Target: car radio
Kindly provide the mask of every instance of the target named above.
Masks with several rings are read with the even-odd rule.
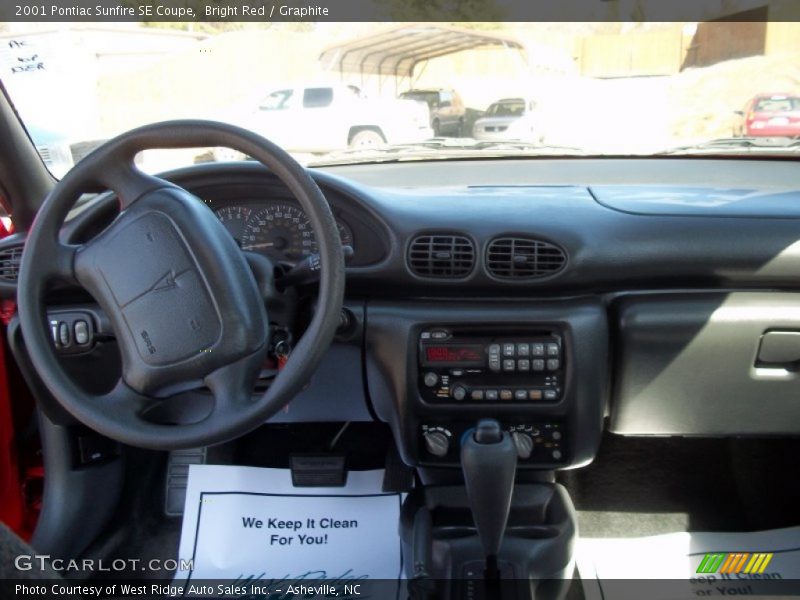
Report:
[[[418,387],[423,400],[433,403],[474,402],[489,403],[557,402],[561,397],[565,367],[561,336],[555,332],[539,332],[531,335],[519,334],[495,336],[460,334],[441,328],[422,331],[419,338],[418,371]]]

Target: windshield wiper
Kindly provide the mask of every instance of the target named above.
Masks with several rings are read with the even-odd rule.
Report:
[[[733,137],[729,138],[720,138],[698,143],[673,147],[658,153],[662,155],[669,154],[716,153],[772,153],[776,154],[800,152],[800,137]]]
[[[538,154],[585,154],[584,150],[576,147],[553,145],[512,140],[503,140],[481,141],[470,138],[434,138],[423,142],[376,147],[365,149],[352,149],[331,153],[309,164],[317,165],[350,162],[385,162],[424,159],[439,159],[465,157],[496,156],[520,156]]]

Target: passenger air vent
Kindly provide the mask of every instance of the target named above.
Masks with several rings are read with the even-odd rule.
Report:
[[[526,279],[544,277],[554,274],[564,267],[567,259],[564,251],[559,247],[553,244],[535,239],[508,237],[494,239],[487,248],[486,263],[488,272],[498,278],[513,279]]]
[[[23,249],[22,245],[12,246],[0,250],[0,280],[10,282],[16,283],[18,278],[19,270]]]
[[[412,272],[422,277],[437,278],[464,278],[472,271],[475,261],[475,249],[471,240],[465,236],[442,234],[426,234],[415,237],[409,247],[408,256],[408,264]]]

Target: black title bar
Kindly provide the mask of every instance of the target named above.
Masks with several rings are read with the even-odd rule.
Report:
[[[295,0],[4,0],[0,5],[0,22],[234,22],[268,23],[277,22],[391,22],[395,21],[436,22],[559,22],[584,21],[602,22],[729,21],[800,21],[800,3],[788,0],[319,0],[306,2]]]

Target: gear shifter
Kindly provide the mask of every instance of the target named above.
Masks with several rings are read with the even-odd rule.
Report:
[[[486,580],[499,579],[497,557],[504,535],[510,508],[517,462],[517,450],[510,435],[503,431],[498,421],[493,419],[483,419],[478,422],[474,431],[463,440],[461,448],[461,462],[468,498],[479,538],[483,547],[486,566]]]

